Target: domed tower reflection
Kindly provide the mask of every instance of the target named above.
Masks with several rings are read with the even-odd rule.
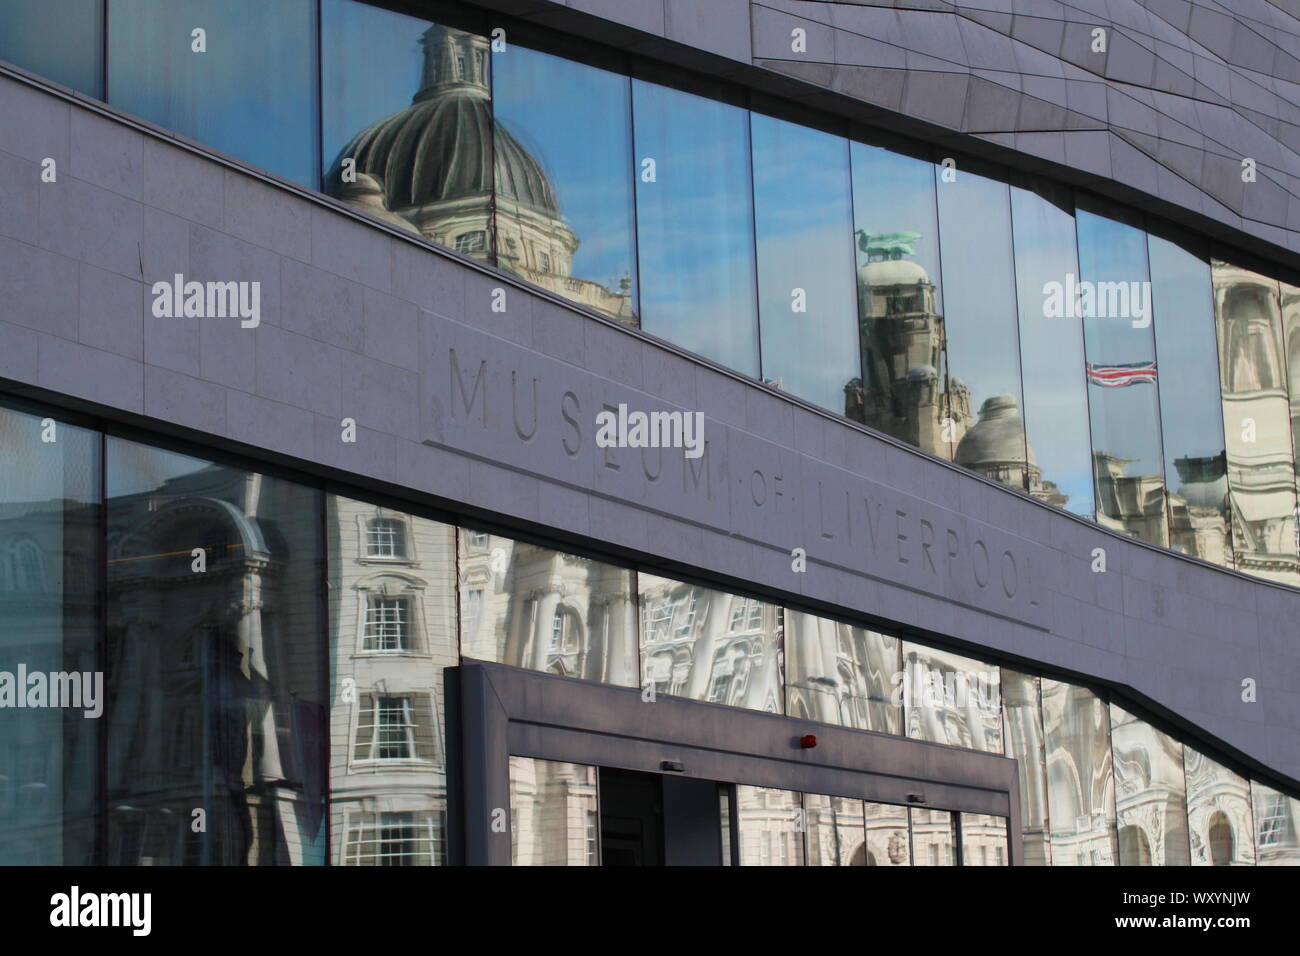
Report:
[[[373,124],[355,135],[336,157],[326,177],[326,191],[365,212],[472,257],[490,259],[494,246],[501,265],[549,291],[624,321],[634,322],[629,278],[616,290],[572,275],[573,257],[581,243],[562,215],[551,179],[541,163],[501,123],[494,121],[488,77],[488,42],[486,38],[434,23],[422,34],[423,64],[421,85],[409,106]]]

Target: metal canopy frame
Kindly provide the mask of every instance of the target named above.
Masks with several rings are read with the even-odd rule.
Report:
[[[511,865],[511,851],[510,810],[509,756],[520,756],[837,796],[922,808],[998,815],[1007,818],[1010,864],[1023,864],[1018,766],[1014,758],[665,695],[647,703],[638,689],[598,684],[484,662],[467,662],[454,669],[460,703],[464,860],[468,865]],[[798,740],[806,733],[816,734],[817,746],[803,749]]]

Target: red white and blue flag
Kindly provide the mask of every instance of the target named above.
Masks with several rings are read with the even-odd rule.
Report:
[[[1126,387],[1141,383],[1155,383],[1157,374],[1155,361],[1113,365],[1104,365],[1088,362],[1087,367],[1087,378],[1090,383],[1103,387],[1111,388]]]

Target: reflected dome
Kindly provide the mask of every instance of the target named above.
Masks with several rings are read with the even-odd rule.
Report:
[[[864,285],[871,287],[905,285],[929,284],[930,280],[926,271],[920,264],[914,261],[900,258],[871,261],[859,268],[859,278]]]
[[[991,397],[984,402],[980,409],[978,421],[961,440],[956,450],[955,461],[959,464],[977,471],[987,471],[988,466],[1000,463],[1025,463],[1027,453],[1029,465],[1036,464],[1032,449],[1028,449],[1023,420],[1020,416],[1015,398],[1005,394]]]

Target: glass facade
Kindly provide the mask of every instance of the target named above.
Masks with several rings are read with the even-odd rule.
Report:
[[[319,113],[316,50],[317,13],[315,0],[283,0],[274,4],[248,0],[109,0],[107,8],[107,101],[113,105],[305,186],[316,186]]]
[[[447,703],[446,669],[476,658],[572,678],[663,694],[1011,756],[1019,762],[1024,856],[1028,865],[1277,863],[1297,860],[1296,800],[1238,772],[1085,687],[911,642],[879,630],[418,514],[298,480],[63,423],[47,410],[7,401],[0,411],[0,705],[11,699],[16,675],[74,672],[62,710],[0,706],[0,860],[15,864],[421,866],[449,863],[454,797],[448,786],[448,750],[460,715]],[[769,865],[1003,865],[1007,835],[1001,818],[722,783],[718,793],[727,854]],[[515,861],[591,865],[600,857],[596,768],[511,758]],[[86,719],[66,716],[78,693]]]
[[[0,56],[332,197],[395,227],[493,265],[595,313],[650,333],[1003,484],[1142,540],[1274,581],[1300,586],[1295,486],[1300,432],[1300,289],[1232,264],[1178,242],[1147,234],[1143,217],[1057,183],[963,163],[941,169],[922,145],[877,145],[868,129],[840,137],[724,101],[637,77],[618,53],[593,54],[603,68],[551,51],[552,40],[492,43],[490,15],[441,6],[434,22],[354,0],[174,0],[10,0],[0,12]],[[1211,354],[1219,368],[1220,393],[1208,388]]]

